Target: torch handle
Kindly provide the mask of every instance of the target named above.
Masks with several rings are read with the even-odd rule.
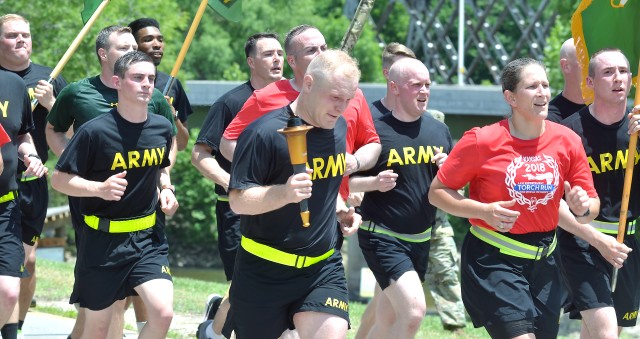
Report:
[[[302,219],[303,225],[303,227],[308,227],[310,226],[308,205],[308,199],[305,199],[299,202],[300,210],[300,214]],[[299,173],[305,173],[306,171],[306,163],[302,164],[293,164],[294,173],[298,174]]]

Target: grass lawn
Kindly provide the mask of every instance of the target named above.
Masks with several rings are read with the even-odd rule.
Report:
[[[176,314],[201,318],[203,302],[210,293],[224,294],[227,288],[226,284],[197,280],[186,278],[174,277],[174,310]],[[69,263],[62,263],[38,259],[38,282],[36,296],[37,301],[57,301],[68,300],[73,284],[73,265]],[[470,323],[461,335],[455,335],[442,329],[439,318],[435,315],[429,315],[425,319],[416,338],[436,338],[440,339],[457,338],[490,338],[483,329],[474,329]],[[348,332],[348,338],[353,338],[359,325],[361,316],[366,305],[356,302],[350,302],[350,312],[352,329]],[[38,311],[53,313],[65,316],[73,317],[75,312],[64,311],[49,307],[43,308],[39,306]],[[169,338],[187,338],[188,334],[170,331]]]

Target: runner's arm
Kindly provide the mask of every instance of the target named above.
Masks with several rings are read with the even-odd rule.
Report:
[[[45,130],[46,139],[48,144],[50,148],[56,156],[60,157],[63,152],[67,146],[69,140],[67,137],[66,133],[62,132],[56,132],[52,124],[48,122],[47,123]]]
[[[232,140],[228,139],[223,136],[220,141],[220,152],[227,160],[232,161],[235,150],[237,144],[237,140]]]
[[[571,233],[587,242],[599,251],[602,256],[611,264],[615,267],[620,268],[623,262],[626,258],[631,249],[624,244],[617,243],[616,238],[600,232],[590,225],[581,223],[572,215],[566,202],[562,199],[559,210],[559,226],[566,231]]]
[[[215,157],[211,155],[212,148],[205,144],[201,143],[196,143],[193,148],[191,159],[193,165],[202,175],[228,191],[228,187],[230,178],[230,174],[225,171],[219,164]]]
[[[266,213],[280,208],[290,203],[297,203],[304,199],[310,199],[312,183],[310,175],[313,171],[308,168],[306,173],[298,173],[289,177],[286,183],[282,185],[262,186],[256,186],[245,189],[230,189],[229,196],[229,201],[231,209],[237,214],[254,215]]]

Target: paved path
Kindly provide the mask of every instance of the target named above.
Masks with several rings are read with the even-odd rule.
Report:
[[[27,320],[23,328],[23,334],[25,339],[66,339],[69,334],[70,334],[75,322],[75,319],[34,311],[30,311],[27,316]],[[137,338],[137,332],[126,330],[124,333],[127,339],[132,338]]]
[[[34,338],[51,339],[66,339],[73,327],[75,319],[50,314],[37,311],[37,309],[30,308],[23,330],[24,337],[28,339]],[[200,315],[191,315],[175,314],[170,329],[177,338],[194,338],[197,327],[202,320]],[[65,301],[38,301],[39,305],[57,308],[61,310],[74,310],[74,307]],[[132,306],[125,313],[125,323],[130,328],[135,328],[136,324],[135,319],[135,314]],[[138,336],[136,331],[129,330],[125,329],[124,333],[127,339],[136,339]]]

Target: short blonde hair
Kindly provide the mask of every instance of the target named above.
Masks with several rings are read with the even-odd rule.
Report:
[[[311,75],[313,79],[325,81],[339,75],[343,76],[344,78],[358,82],[360,79],[361,73],[359,69],[357,60],[353,58],[343,51],[334,49],[330,49],[315,57],[310,63],[305,74]]]
[[[26,23],[27,25],[31,25],[27,19],[20,15],[16,14],[8,14],[0,16],[0,34],[3,34],[2,29],[5,23],[13,21],[22,21]]]

